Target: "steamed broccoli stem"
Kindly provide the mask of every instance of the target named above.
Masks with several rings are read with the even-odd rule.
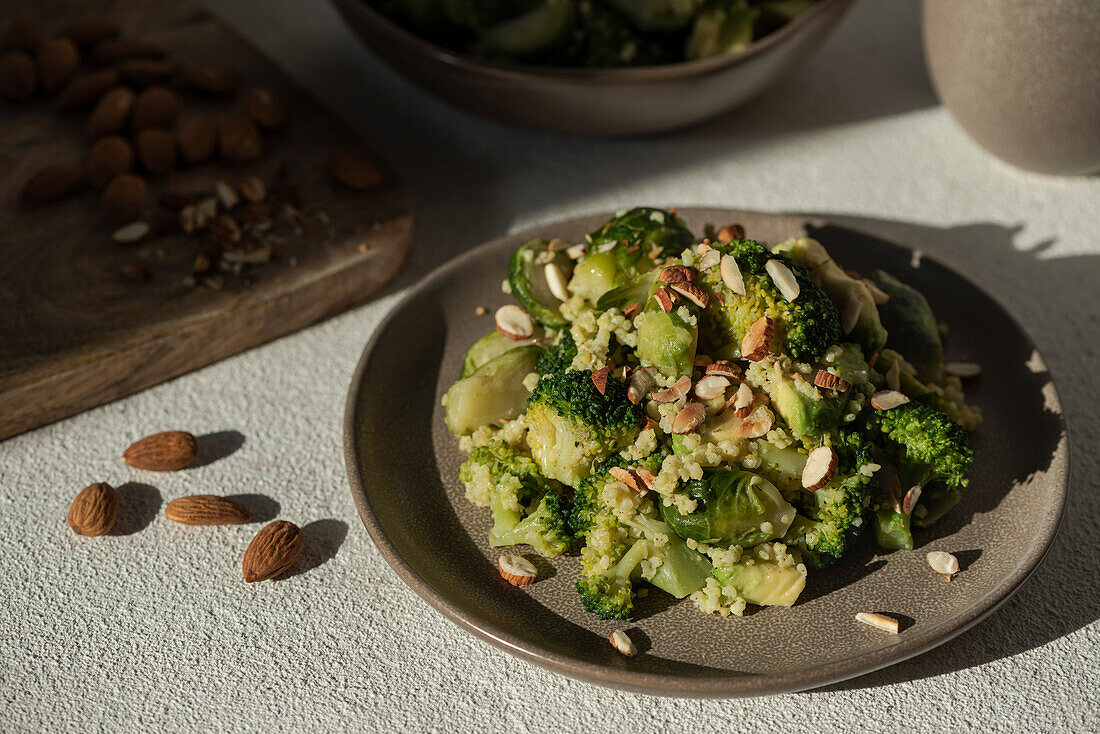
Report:
[[[532,513],[509,526],[507,521],[512,519],[512,512],[506,511],[502,518],[506,522],[497,522],[489,533],[490,545],[494,547],[513,545],[530,545],[540,556],[551,557],[560,555],[568,549],[572,541],[572,536],[567,523],[570,508],[567,498],[558,493],[548,492],[541,499]],[[493,518],[497,517],[495,506]]]
[[[512,532],[521,521],[523,517],[522,509],[518,509],[510,503],[506,503],[504,494],[498,490],[490,495],[490,508],[494,523],[489,533],[490,545],[494,546],[501,545],[509,545],[515,543],[497,543],[497,539],[501,538]]]
[[[644,537],[651,541],[654,554],[661,562],[649,583],[680,599],[704,587],[713,568],[709,560],[699,552],[688,547],[684,540],[670,529],[667,524],[657,519],[638,514],[625,523],[642,533]],[[667,538],[663,544],[656,542]]]
[[[634,593],[633,582],[640,574],[640,563],[650,555],[650,543],[645,539],[640,539],[634,543],[618,562],[607,571],[581,580],[577,584],[577,589],[586,610],[602,619],[627,619],[633,610]]]
[[[879,546],[891,550],[910,550],[914,548],[914,543],[910,528],[909,518],[904,513],[898,512],[889,505],[887,499],[887,504],[883,504],[874,514],[874,527],[876,540]]]

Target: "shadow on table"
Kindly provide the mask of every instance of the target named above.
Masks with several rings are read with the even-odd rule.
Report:
[[[1100,497],[1090,479],[1100,471],[1097,455],[1086,442],[1100,422],[1095,396],[1100,393],[1100,372],[1090,368],[1100,357],[1094,334],[1100,333],[1100,302],[1095,289],[1100,280],[1100,255],[1045,257],[1054,243],[1048,240],[1027,247],[1020,241],[1023,228],[977,223],[944,229],[915,224],[854,217],[829,217],[831,226],[812,233],[821,238],[852,236],[848,228],[912,247],[962,273],[1007,306],[1034,339],[1055,376],[1067,422],[1075,428],[1070,438],[1073,461],[1068,502],[1060,532],[1045,561],[1014,597],[988,619],[952,641],[918,657],[856,679],[819,690],[847,690],[933,677],[1023,653],[1068,635],[1100,619],[1100,585],[1087,560],[1100,557],[1100,539],[1094,531],[1100,515]],[[1025,445],[999,470],[1021,479],[1045,468],[1054,445]],[[924,541],[950,533],[997,504],[999,497],[972,491],[978,504],[945,518],[946,525]],[[979,548],[960,554],[960,561],[970,566],[982,555]],[[1040,427],[1029,441],[1042,441],[1047,430]]]
[[[162,496],[159,490],[147,484],[134,482],[129,482],[118,486],[119,510],[115,525],[109,535],[120,536],[133,534],[145,529],[156,517],[162,504]]]
[[[309,572],[334,558],[346,538],[349,528],[348,524],[343,521],[329,518],[311,522],[302,527],[304,546],[303,552],[289,573],[285,574],[284,579]]]

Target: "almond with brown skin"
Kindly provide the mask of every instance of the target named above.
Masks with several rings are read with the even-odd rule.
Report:
[[[41,25],[27,17],[14,18],[8,25],[3,44],[4,51],[20,52],[31,54],[35,54],[47,36]]]
[[[88,159],[88,178],[95,187],[103,187],[117,176],[130,171],[134,161],[134,152],[132,147],[126,139],[119,136],[108,136],[98,140],[92,147]]]
[[[356,190],[364,190],[374,187],[381,181],[382,175],[378,167],[370,160],[364,156],[346,151],[337,151],[332,154],[330,161],[330,169],[335,179],[349,188]]]
[[[670,386],[662,390],[652,394],[651,398],[656,402],[661,403],[672,403],[685,397],[691,388],[691,379],[686,374],[677,379],[677,381]]]
[[[717,234],[718,241],[722,243],[729,243],[735,240],[740,240],[745,238],[745,232],[743,226],[739,224],[735,223],[723,227]]]
[[[258,126],[265,130],[275,130],[281,128],[285,124],[287,113],[286,108],[278,98],[268,89],[260,87],[255,87],[248,90],[242,95],[240,104],[245,113],[249,115]]]
[[[147,436],[134,443],[125,450],[123,457],[126,464],[139,469],[159,472],[180,470],[191,464],[198,454],[198,442],[194,435],[183,431],[174,430],[157,433]]]
[[[659,280],[664,283],[670,284],[687,283],[694,281],[698,274],[698,272],[695,268],[683,265],[673,265],[662,270],[659,276]]]
[[[295,524],[285,521],[274,521],[260,530],[247,547],[243,558],[242,567],[244,580],[249,583],[263,581],[276,577],[288,570],[298,558],[304,547],[304,539],[301,530]]]
[[[90,17],[74,20],[63,27],[61,34],[70,38],[83,48],[91,48],[104,41],[118,36],[120,32],[118,25],[111,21],[101,18]]]
[[[23,203],[29,206],[37,206],[63,198],[80,190],[85,184],[84,172],[80,165],[74,162],[59,162],[44,166],[35,171],[24,185],[21,195]]]
[[[30,97],[34,92],[37,85],[37,73],[34,63],[28,54],[20,52],[12,52],[4,55],[0,60],[0,95],[11,101],[22,101]]]
[[[186,120],[181,124],[177,136],[180,152],[184,161],[190,164],[204,162],[213,156],[218,140],[218,127],[216,119],[212,115],[200,114]]]
[[[121,37],[106,39],[96,44],[91,53],[91,61],[98,66],[111,66],[130,59],[163,59],[167,54],[166,49],[158,44],[142,39]]]
[[[146,195],[146,186],[144,180],[133,174],[127,173],[116,176],[105,188],[101,196],[101,204],[105,213],[110,221],[121,224],[137,219],[144,208]]]
[[[599,370],[591,373],[591,381],[601,395],[605,395],[609,376],[609,370],[607,365]]]
[[[75,42],[65,37],[57,37],[46,41],[40,46],[37,56],[37,61],[40,80],[44,89],[49,92],[55,92],[61,89],[70,79],[79,66],[80,62],[80,51]]]
[[[197,526],[208,525],[237,524],[248,522],[251,516],[247,509],[235,502],[226,498],[212,495],[192,495],[171,500],[165,508],[165,514],[168,519],[180,524]]]
[[[117,519],[119,501],[117,491],[107,483],[96,483],[88,486],[79,493],[70,506],[67,517],[68,523],[77,534],[92,537],[104,535],[112,529]]]
[[[669,285],[672,290],[684,297],[700,308],[705,308],[709,301],[709,296],[706,291],[696,284],[687,282],[677,283]]]
[[[702,424],[706,417],[706,410],[703,404],[695,402],[690,402],[683,407],[675,417],[673,423],[672,430],[673,434],[682,435],[693,432]]]
[[[665,286],[662,286],[654,292],[653,296],[661,308],[666,313],[671,312],[675,307],[679,301],[678,296]]]
[[[845,392],[853,386],[851,382],[834,374],[830,373],[825,370],[818,370],[814,377],[813,383],[817,386],[826,389],[836,390],[839,392]]]
[[[221,120],[219,127],[219,152],[222,158],[230,161],[239,162],[255,159],[259,156],[262,150],[262,139],[258,129],[251,119],[239,113],[232,113]]]
[[[741,347],[742,358],[751,361],[760,361],[768,354],[774,334],[774,325],[769,317],[761,317],[751,325],[742,340]]]
[[[154,174],[165,175],[173,171],[176,166],[176,141],[172,134],[162,129],[151,128],[140,131],[135,139],[139,159],[145,169]]]
[[[133,86],[141,88],[169,82],[176,73],[176,66],[170,62],[146,59],[135,59],[119,63],[115,68],[122,79]]]
[[[812,492],[825,486],[837,472],[838,458],[836,453],[830,446],[819,446],[809,453],[801,475],[801,482],[804,489]]]
[[[92,111],[88,121],[87,130],[88,136],[93,140],[108,135],[114,134],[122,130],[128,122],[135,99],[135,92],[130,87],[120,86],[109,91],[101,98]]]
[[[199,58],[193,58],[182,61],[179,66],[180,75],[185,83],[194,90],[210,94],[230,94],[236,89],[236,72],[228,65],[215,59]]]
[[[157,85],[147,88],[136,98],[133,108],[132,121],[132,126],[135,131],[139,131],[151,128],[171,129],[174,124],[180,108],[180,102],[178,96],[172,91],[166,87]]]
[[[119,73],[113,69],[105,69],[80,76],[72,80],[58,96],[55,102],[55,107],[60,111],[73,111],[89,107],[100,100],[105,93],[119,85],[120,78]]]

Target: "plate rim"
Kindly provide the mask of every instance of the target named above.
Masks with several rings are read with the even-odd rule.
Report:
[[[1061,528],[1068,500],[1071,463],[1069,427],[1054,376],[1031,336],[1002,302],[959,271],[922,252],[923,258],[959,277],[994,303],[1026,339],[1046,367],[1050,388],[1046,401],[1057,421],[1065,451],[1064,464],[1051,479],[1060,482],[1060,507],[1045,542],[1031,548],[1014,572],[1000,585],[965,612],[913,638],[863,654],[850,656],[817,668],[746,676],[703,676],[690,678],[610,667],[553,653],[516,637],[461,610],[417,573],[385,535],[371,507],[359,469],[361,462],[355,439],[356,409],[362,398],[366,368],[383,334],[402,310],[454,269],[512,241],[539,237],[552,228],[567,226],[583,220],[613,216],[613,212],[596,212],[543,223],[483,243],[442,263],[414,284],[380,321],[364,347],[351,378],[343,419],[343,453],[352,497],[362,521],[377,549],[403,582],[434,609],[466,631],[499,648],[553,672],[605,687],[658,696],[705,698],[729,698],[797,692],[855,678],[920,655],[955,638],[992,614],[1019,590],[1046,558]],[[830,222],[829,216],[729,209],[718,207],[677,207],[680,214],[718,212],[792,218],[819,225]],[[877,235],[864,232],[890,247],[912,254],[914,249]],[[842,224],[846,228],[861,232],[860,227]]]

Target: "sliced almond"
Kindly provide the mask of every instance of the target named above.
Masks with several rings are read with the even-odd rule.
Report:
[[[547,244],[547,250],[551,252],[563,252],[567,250],[572,246],[568,241],[561,238],[552,238]]]
[[[739,224],[735,223],[722,227],[717,234],[718,242],[727,243],[737,240],[745,239],[745,232],[743,226]]]
[[[657,477],[652,471],[644,467],[634,467],[633,470],[640,482],[640,491],[644,492],[655,488]]]
[[[523,586],[533,584],[537,577],[537,570],[531,562],[521,556],[520,555],[503,555],[498,558],[498,570],[501,577],[509,583],[515,586]]]
[[[794,274],[786,264],[776,259],[769,259],[765,264],[765,268],[773,282],[787,301],[792,302],[796,300],[800,293],[800,286]]]
[[[875,304],[880,305],[884,304],[890,300],[890,295],[883,291],[872,282],[868,280],[863,281],[867,286]]]
[[[896,391],[900,390],[900,372],[901,360],[897,357],[891,365],[891,366],[884,376],[885,382],[888,389]]]
[[[620,630],[616,630],[610,635],[609,640],[611,644],[617,651],[626,656],[630,657],[637,654],[637,649],[634,643],[624,631]]]
[[[695,268],[683,265],[673,265],[662,270],[659,276],[659,280],[664,283],[672,284],[687,283],[693,282],[699,273]]]
[[[956,377],[965,382],[976,379],[981,373],[981,367],[978,363],[970,362],[950,362],[945,365],[944,369],[947,374]]]
[[[560,267],[555,263],[551,262],[546,264],[544,268],[544,272],[548,287],[554,297],[563,302],[569,299],[569,295],[567,285],[567,281]]]
[[[717,375],[725,377],[732,381],[742,379],[743,375],[742,371],[739,366],[727,360],[719,360],[706,365],[705,372],[706,375]]]
[[[535,329],[534,321],[528,312],[518,306],[510,304],[498,309],[495,315],[496,328],[509,339],[516,341],[528,340],[534,335]]]
[[[629,469],[620,467],[611,467],[609,472],[615,479],[634,491],[644,493],[646,490],[639,484],[639,480]]]
[[[740,295],[745,295],[746,291],[744,279],[736,260],[733,256],[727,254],[722,256],[720,264],[720,274],[725,285],[734,293]]]
[[[587,249],[585,244],[581,243],[572,246],[566,249],[566,255],[571,259],[576,260],[582,258],[586,253]]]
[[[719,375],[706,375],[695,384],[694,392],[697,397],[703,400],[711,400],[724,395],[726,388],[730,385],[730,381],[727,377]]]
[[[663,286],[655,290],[654,297],[658,302],[660,306],[665,313],[671,312],[678,302],[678,297],[668,288]]]
[[[699,268],[703,270],[709,270],[720,265],[722,254],[720,251],[707,247],[707,251],[700,253],[701,257],[699,263]]]
[[[959,564],[957,558],[950,553],[942,551],[933,551],[926,554],[926,559],[929,566],[936,572],[947,576],[949,580],[955,574],[959,573]]]
[[[742,340],[741,347],[742,358],[751,361],[760,361],[768,354],[774,334],[774,325],[770,318],[764,316],[756,320],[750,327]]]
[[[751,412],[748,417],[743,418],[738,426],[733,429],[732,434],[735,438],[744,439],[760,438],[766,435],[773,428],[774,418],[771,412],[765,406],[760,405]]]
[[[639,302],[632,302],[624,308],[624,317],[632,320],[642,309],[642,304]]]
[[[854,329],[857,324],[864,305],[864,298],[861,296],[852,296],[846,300],[841,313],[841,319],[842,333],[847,335]]]
[[[816,386],[826,389],[835,390],[839,392],[847,392],[852,386],[851,382],[843,378],[824,370],[818,370],[814,377],[813,382]]]
[[[266,188],[261,179],[255,176],[249,176],[242,181],[239,188],[242,196],[248,201],[252,203],[258,203],[263,201],[266,197]]]
[[[709,301],[709,297],[706,291],[696,284],[687,282],[675,283],[670,286],[672,290],[684,296],[693,303],[701,308],[705,308]]]
[[[704,422],[706,415],[706,411],[705,407],[702,403],[690,402],[683,407],[675,417],[673,423],[672,430],[673,434],[682,435],[690,433],[697,429]]]
[[[655,393],[651,396],[654,401],[660,403],[672,403],[685,397],[691,387],[691,378],[685,375],[680,377],[674,384],[662,390]]]
[[[830,446],[820,446],[809,453],[801,477],[802,487],[810,491],[815,491],[825,486],[835,474],[837,469],[838,459],[836,452]]]
[[[908,397],[902,393],[896,390],[882,390],[873,394],[870,401],[873,408],[880,410],[890,410],[906,403],[910,401]]]
[[[748,416],[751,411],[755,397],[753,392],[747,383],[741,383],[733,397],[727,403],[725,407],[733,409],[738,418],[744,418]]]
[[[888,632],[892,634],[897,634],[899,630],[899,624],[897,619],[877,613],[860,612],[855,615],[856,620],[860,622]]]
[[[116,242],[123,244],[131,244],[139,241],[148,235],[150,231],[150,225],[143,221],[134,221],[119,228],[112,233],[112,239]]]
[[[646,415],[646,421],[643,430],[656,430],[659,428],[659,424],[652,418]]]
[[[240,202],[240,197],[234,188],[224,181],[220,180],[215,183],[215,193],[223,208],[228,211],[233,209]]]
[[[902,500],[902,512],[907,516],[911,515],[913,510],[918,502],[922,492],[922,487],[919,485],[915,485],[907,491]]]
[[[591,374],[591,381],[601,395],[606,393],[607,384],[609,376],[609,370],[607,365]]]
[[[648,393],[655,383],[655,379],[653,373],[653,369],[649,367],[641,367],[632,373],[628,387],[627,396],[629,401],[633,404],[638,404]]]

